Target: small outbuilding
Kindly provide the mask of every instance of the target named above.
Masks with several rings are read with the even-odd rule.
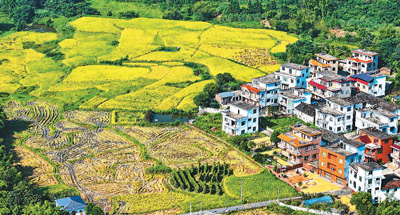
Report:
[[[74,197],[69,197],[55,200],[56,204],[57,207],[61,207],[62,209],[67,211],[72,215],[86,215],[85,210],[87,206],[87,205],[80,196],[72,196]]]
[[[306,200],[305,199],[302,203],[303,206],[308,207],[310,205],[318,203],[332,203],[334,202],[332,198],[329,196],[324,196],[322,197]]]
[[[229,104],[231,101],[232,97],[233,97],[236,95],[232,92],[224,92],[220,93],[215,96],[215,100],[217,101],[221,104],[226,105],[224,104]]]

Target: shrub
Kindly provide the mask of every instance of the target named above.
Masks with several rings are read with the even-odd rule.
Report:
[[[136,18],[140,16],[134,11],[127,11],[125,12],[120,12],[119,15],[121,18]]]
[[[169,173],[172,171],[170,167],[163,165],[156,165],[158,166],[153,166],[148,168],[147,170],[146,168],[146,173],[150,174]]]

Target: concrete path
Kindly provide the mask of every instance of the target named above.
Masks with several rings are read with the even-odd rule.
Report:
[[[266,206],[272,203],[273,202],[277,202],[277,200],[271,200],[267,201],[255,203],[252,203],[241,205],[227,207],[202,211],[183,214],[184,215],[202,215],[215,214],[219,214],[237,211],[251,209],[261,208]],[[302,197],[293,197],[291,198],[281,199],[278,201],[285,201],[289,199],[299,199]]]

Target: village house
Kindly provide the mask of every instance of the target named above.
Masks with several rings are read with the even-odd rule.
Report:
[[[350,131],[353,129],[353,105],[350,103],[338,97],[331,97],[326,99],[326,105],[323,106],[316,109],[315,122],[317,127],[326,129],[335,133],[338,133]]]
[[[356,110],[356,114],[355,127],[358,129],[360,129],[372,127],[380,130],[388,134],[393,134],[397,133],[398,129],[398,127],[399,115],[393,113],[380,107],[377,105],[368,107]]]
[[[393,143],[391,147],[392,147],[392,154],[391,152],[390,156],[392,160],[392,164],[393,164],[395,168],[400,168],[400,142],[396,142],[394,143]]]
[[[290,127],[292,131],[279,135],[278,137],[282,141],[277,145],[281,150],[282,155],[286,156],[288,159],[288,161],[295,164],[309,162],[313,161],[318,160],[319,149],[321,144],[321,140],[322,132],[319,131],[302,124],[297,124]]]
[[[389,111],[398,115],[400,115],[400,107],[396,105],[386,101],[382,99],[367,93],[360,91],[352,91],[352,93],[351,97],[345,98],[342,99],[348,102],[349,102],[354,105],[354,109],[356,110],[361,109],[365,107],[368,107],[376,105],[385,110]]]
[[[318,173],[323,177],[343,185],[347,187],[347,182],[349,173],[348,169],[350,164],[356,162],[362,162],[365,158],[364,156],[365,144],[354,140],[342,139],[339,142],[329,145],[320,148],[319,164]]]
[[[280,71],[276,71],[274,74],[276,78],[277,79],[281,81],[281,89],[288,89],[296,87],[301,87],[306,88],[307,84],[306,79],[310,77],[309,67],[289,62],[284,64],[280,65]]]
[[[321,140],[321,147],[332,145],[338,143],[342,140],[343,140],[347,139],[342,135],[344,134],[337,134],[330,131],[322,128],[318,128],[317,130],[321,131],[323,134]]]
[[[242,101],[237,101],[239,102],[234,102],[230,104],[230,109],[222,113],[223,117],[222,122],[222,127],[225,132],[231,135],[238,135],[257,132],[259,129],[259,120],[260,116],[259,107]]]
[[[343,98],[350,97],[351,93],[351,89],[353,86],[353,81],[347,78],[329,71],[324,71],[317,73],[315,77],[309,80],[308,81],[307,87],[312,93],[312,97],[317,100],[320,100],[329,97],[337,96]]]
[[[61,209],[68,211],[69,214],[72,215],[86,215],[85,210],[87,206],[87,205],[80,196],[72,196],[74,197],[69,197],[55,200],[56,204],[57,207],[61,207]]]
[[[299,87],[295,87],[295,88],[288,89],[279,91],[279,96],[278,100],[280,108],[283,112],[290,114],[294,114],[294,109],[303,102],[307,104],[311,104],[311,92],[308,90],[304,88]]]
[[[378,68],[378,57],[379,53],[358,49],[352,51],[353,56],[346,59],[342,61],[343,63],[343,70],[347,72],[351,75],[355,75],[357,74],[376,71]]]
[[[367,128],[365,129],[360,129],[358,132],[359,136],[355,140],[365,143],[365,156],[366,162],[376,162],[381,164],[390,162],[390,155],[392,152],[393,138],[394,137],[384,132],[373,128]]]
[[[391,70],[387,67],[383,67],[379,69],[380,73],[387,76],[391,75]]]
[[[354,81],[354,86],[359,90],[372,95],[379,97],[385,96],[386,88],[386,76],[380,73],[363,73],[361,74],[353,75],[348,78]]]
[[[224,105],[229,104],[232,100],[232,98],[236,95],[232,92],[221,92],[223,93],[219,93],[215,96],[215,100],[221,104]]]
[[[378,204],[381,191],[382,182],[383,168],[382,166],[375,162],[363,162],[361,163],[354,163],[350,164],[349,173],[349,181],[348,185],[352,190],[352,192],[369,192],[372,196],[373,202]]]
[[[313,59],[309,60],[310,76],[311,77],[315,77],[316,74],[322,71],[331,71],[335,73],[337,73],[339,69],[339,59],[331,55],[324,53],[320,53],[318,54],[314,54],[316,55],[316,59],[315,60]]]
[[[315,117],[316,109],[320,107],[320,106],[325,104],[320,103],[308,104],[303,102],[302,102],[294,109],[294,113],[296,116],[298,118],[306,122],[315,124]]]

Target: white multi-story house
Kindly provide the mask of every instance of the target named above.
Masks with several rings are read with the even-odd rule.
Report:
[[[331,71],[335,73],[338,73],[339,59],[331,55],[324,53],[320,53],[318,54],[314,54],[316,55],[316,59],[315,60],[313,59],[309,60],[310,74],[311,77],[315,77],[316,74],[322,71]]]
[[[278,99],[280,107],[284,112],[290,114],[294,113],[294,109],[303,102],[307,104],[311,104],[311,92],[308,90],[304,88],[298,87],[297,87],[285,90],[281,90],[279,93],[279,99]]]
[[[257,99],[255,104],[259,105],[262,109],[263,108],[267,106],[278,106],[278,92],[280,89],[281,81],[276,79],[274,74],[270,74],[268,75],[267,75],[252,79],[252,83],[242,86],[242,96],[246,98],[252,99],[254,98],[248,97],[248,94],[246,95],[243,93],[251,90],[247,87],[253,87],[253,89],[257,89],[259,91],[259,95],[256,96]]]
[[[222,127],[225,132],[231,135],[238,135],[257,132],[259,129],[259,120],[260,116],[259,107],[242,101],[237,101],[239,102],[234,102],[230,104],[230,109],[227,111],[222,113],[223,117],[222,122]]]
[[[391,146],[392,150],[392,154],[391,152],[390,156],[392,158],[392,162],[395,168],[400,168],[400,142],[396,142]]]
[[[361,163],[354,163],[350,164],[348,186],[355,192],[367,192],[371,193],[374,203],[381,201],[380,197],[381,195],[382,179],[383,167],[375,162],[371,162],[367,163],[363,162]]]
[[[385,96],[386,86],[386,76],[380,73],[363,73],[361,74],[353,75],[348,78],[354,81],[354,86],[358,88],[359,90],[372,95],[379,97]]]
[[[281,81],[281,89],[288,89],[296,87],[301,87],[306,88],[307,84],[306,79],[310,77],[309,67],[289,62],[289,63],[282,64],[280,67],[280,71],[275,72],[274,74],[276,78],[277,79]]]
[[[315,124],[315,120],[316,108],[321,107],[319,106],[324,105],[323,103],[319,103],[309,104],[303,102],[296,107],[295,106],[294,113],[297,117],[298,118],[306,122],[310,123]]]
[[[314,78],[308,80],[307,88],[312,92],[312,97],[317,100],[335,96],[342,98],[351,97],[351,89],[353,86],[353,81],[343,76],[333,73],[329,71],[322,71],[317,73]]]
[[[344,71],[349,72],[351,76],[352,75],[369,72],[372,72],[378,69],[378,56],[379,54],[374,52],[358,49],[352,51],[353,55],[353,56],[346,59],[342,61],[343,63],[343,67]]]
[[[338,97],[331,97],[326,99],[326,105],[316,109],[315,120],[316,126],[322,128],[326,129],[335,133],[339,133],[344,132],[351,131],[353,127],[353,123],[354,105]]]
[[[388,134],[396,134],[398,130],[398,127],[399,115],[382,108],[377,105],[368,107],[356,110],[356,114],[355,127],[358,129],[369,128],[371,127],[376,128]]]

